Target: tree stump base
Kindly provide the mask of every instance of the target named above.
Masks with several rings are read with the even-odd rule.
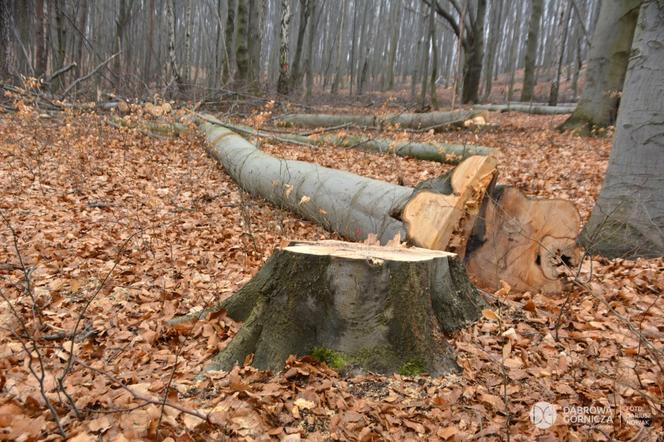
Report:
[[[460,370],[444,334],[460,328],[480,316],[483,301],[467,278],[463,265],[453,253],[415,248],[387,247],[337,241],[295,242],[275,252],[253,279],[231,297],[217,306],[216,310],[225,309],[231,318],[245,323],[226,348],[217,355],[207,370],[229,370],[253,353],[253,365],[262,369],[281,370],[289,355],[303,356],[320,350],[338,355],[339,359],[356,368],[381,373],[420,371],[435,375]]]

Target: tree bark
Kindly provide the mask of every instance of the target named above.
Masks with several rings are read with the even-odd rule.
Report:
[[[592,40],[589,57],[587,64],[586,81],[577,108],[567,121],[560,128],[564,130],[576,129],[583,133],[589,132],[594,127],[604,127],[614,124],[616,117],[620,100],[620,94],[622,90],[639,9],[642,0],[606,0],[601,2],[599,19]]]
[[[224,73],[223,77],[224,81],[229,81],[234,77],[236,68],[236,49],[235,28],[236,24],[235,17],[235,13],[238,0],[228,0],[227,5],[227,11],[225,35],[225,41],[226,61],[224,64]]]
[[[250,7],[249,39],[248,43],[249,57],[249,80],[254,91],[258,91],[261,78],[261,52],[263,37],[263,28],[264,2],[261,0],[250,0]]]
[[[392,14],[393,18],[392,25],[392,29],[390,37],[390,43],[388,60],[387,71],[387,89],[392,90],[394,89],[394,75],[398,42],[399,42],[401,18],[402,12],[402,5],[399,1],[392,3]]]
[[[511,103],[503,105],[492,104],[478,105],[474,105],[474,109],[491,111],[506,112],[519,112],[535,114],[549,115],[568,114],[574,112],[574,107],[565,105],[553,106],[549,106],[547,105],[534,103],[530,104],[516,104]]]
[[[279,53],[279,67],[280,65],[279,76],[277,86],[277,91],[281,94],[287,95],[289,92],[289,41],[291,17],[290,4],[290,0],[281,0],[281,6],[282,8],[280,26],[280,34],[279,38],[280,42]]]
[[[291,71],[289,77],[289,91],[293,91],[301,86],[303,76],[302,63],[301,63],[304,46],[304,39],[312,11],[314,0],[300,0],[300,8],[299,25],[293,62]]]
[[[425,128],[436,128],[461,123],[476,116],[479,112],[465,111],[458,111],[444,112],[387,114],[383,116],[365,115],[341,114],[296,114],[286,115],[278,119],[280,123],[287,125],[311,128],[330,127],[345,125],[352,125],[360,127],[381,127],[388,124],[398,125],[402,128],[420,129]]]
[[[632,48],[633,55],[630,60],[624,84],[624,90],[616,127],[616,132],[610,156],[608,170],[599,197],[589,220],[580,236],[580,240],[590,252],[610,257],[647,257],[664,256],[664,153],[664,102],[660,94],[653,92],[664,90],[664,25],[662,19],[664,8],[655,0],[645,0],[641,7]]]
[[[35,34],[36,46],[35,50],[36,66],[35,73],[37,77],[41,77],[46,73],[47,67],[48,54],[44,30],[45,24],[44,0],[35,0],[36,19],[35,26],[36,27]]]
[[[235,81],[238,86],[248,84],[249,80],[249,66],[248,33],[249,7],[249,0],[238,0],[237,26],[236,43],[236,52],[237,70],[235,76]]]
[[[477,6],[474,23],[472,28],[469,32],[472,37],[465,48],[464,57],[462,101],[465,104],[478,102],[479,89],[481,77],[484,43],[484,25],[486,6],[486,0],[477,0]]]
[[[9,38],[10,25],[9,2],[0,2],[0,81],[4,81],[9,79],[10,47],[10,36]]]
[[[230,317],[245,323],[229,344],[214,359],[206,370],[229,370],[253,353],[252,366],[279,372],[290,355],[304,356],[320,350],[335,354],[338,368],[350,368],[385,373],[425,372],[434,375],[460,371],[454,355],[444,336],[478,319],[484,303],[468,279],[462,266],[454,254],[414,248],[382,247],[334,241],[296,242],[276,251],[251,281],[232,296],[207,312],[225,309]],[[182,327],[183,321],[174,321],[174,325]]]
[[[558,101],[559,90],[561,73],[566,46],[566,42],[569,28],[569,20],[572,6],[568,5],[565,8],[560,22],[559,31],[562,31],[562,35],[558,41],[557,50],[557,61],[556,74],[551,84],[550,94],[548,102],[549,106],[555,106]]]
[[[495,155],[496,150],[489,147],[473,145],[438,143],[434,144],[405,141],[396,141],[378,138],[369,138],[364,136],[324,134],[316,134],[309,136],[294,134],[275,133],[255,129],[250,127],[220,122],[219,124],[232,130],[248,136],[256,136],[269,138],[285,142],[292,142],[299,145],[322,146],[326,144],[330,144],[340,147],[351,148],[373,153],[384,154],[393,154],[398,156],[452,164],[456,164],[472,156],[482,156]]]
[[[521,97],[521,101],[527,102],[533,100],[533,95],[535,83],[535,72],[539,32],[540,24],[543,8],[543,0],[532,0],[531,14],[529,22],[527,45],[525,57],[524,80]]]
[[[180,91],[182,87],[182,77],[178,65],[176,55],[175,35],[176,31],[176,21],[174,12],[175,6],[174,0],[167,0],[168,31],[168,50],[171,74],[176,86],[177,90]]]

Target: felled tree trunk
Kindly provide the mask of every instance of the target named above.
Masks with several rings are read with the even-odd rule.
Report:
[[[224,308],[233,319],[245,322],[227,347],[216,356],[208,369],[228,370],[253,353],[253,365],[261,369],[281,370],[289,355],[306,355],[318,350],[336,353],[338,361],[361,369],[385,373],[418,370],[436,375],[458,370],[454,356],[443,335],[479,318],[482,301],[466,276],[463,267],[454,254],[415,248],[385,247],[335,241],[298,242],[276,252],[250,282],[230,298],[214,309]]]
[[[484,217],[482,210],[487,204],[485,197],[493,186],[497,172],[495,157],[471,156],[447,175],[421,184],[415,189],[388,183],[304,162],[278,159],[258,150],[243,138],[228,129],[212,123],[213,118],[207,117],[202,129],[206,132],[210,154],[224,165],[227,172],[247,191],[265,198],[280,207],[287,208],[352,241],[362,241],[372,233],[384,244],[397,236],[417,246],[435,250],[446,250],[458,253],[468,261],[478,249],[477,244],[483,244],[482,250],[501,250],[505,241],[512,247],[528,248],[541,243],[548,234],[548,223],[561,221],[537,215],[552,208],[535,204],[537,211],[519,206],[511,213],[518,216],[510,228],[528,234],[510,235],[507,241],[504,236],[512,232],[492,225],[501,221],[487,216],[487,231],[496,231],[497,235],[479,235],[472,232],[478,217]],[[541,286],[552,287],[547,276],[555,272],[541,268],[548,265],[548,261],[534,258],[514,265],[510,262],[484,277],[481,266],[470,267],[473,277],[492,285],[499,284],[501,278],[515,287],[530,289]],[[567,230],[564,236],[566,247],[575,248],[576,229],[571,235]],[[499,199],[496,210],[500,213],[502,203]],[[471,248],[468,242],[472,239],[476,245]],[[574,205],[567,203],[575,212]]]
[[[278,121],[284,125],[312,128],[341,126],[346,125],[351,125],[359,127],[382,127],[386,125],[398,125],[402,128],[420,129],[441,127],[461,123],[476,116],[479,112],[467,111],[452,111],[447,112],[410,113],[388,114],[384,116],[366,115],[340,114],[292,114],[281,117]]]
[[[478,207],[487,186],[496,172],[496,160],[492,157],[471,157],[459,169],[458,178],[452,180],[455,184],[467,186],[469,190],[457,189],[459,196],[448,196],[435,193],[425,198],[415,196],[414,189],[360,176],[347,172],[323,167],[307,162],[279,159],[263,152],[234,132],[216,123],[214,117],[205,117],[203,128],[207,136],[209,153],[222,164],[228,173],[248,192],[259,195],[280,207],[287,208],[353,241],[364,240],[372,233],[384,244],[398,235],[403,239],[417,238],[415,245],[442,250],[449,245],[442,239],[451,237],[447,230],[457,228],[457,222],[465,216],[467,203],[471,198],[476,202],[470,206]],[[453,225],[439,225],[440,219],[444,219]],[[474,185],[481,181],[483,185]],[[427,232],[426,238],[421,232]]]
[[[494,104],[487,104],[485,105],[475,105],[473,109],[502,112],[518,112],[534,114],[552,115],[573,113],[574,109],[574,106],[553,106],[533,104],[506,104],[502,105]]]
[[[474,145],[439,143],[423,143],[408,141],[393,141],[388,139],[372,138],[347,134],[316,134],[309,136],[295,134],[273,133],[268,131],[258,130],[245,126],[223,122],[223,126],[246,135],[264,137],[302,145],[319,146],[327,144],[332,144],[339,147],[352,148],[372,153],[387,154],[393,154],[399,156],[452,164],[456,164],[472,156],[478,155],[485,156],[496,154],[496,150],[489,147]]]

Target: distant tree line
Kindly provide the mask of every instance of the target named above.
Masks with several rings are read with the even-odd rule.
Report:
[[[73,96],[100,90],[135,96],[180,92],[200,95],[222,89],[251,93],[272,92],[296,96],[326,93],[356,95],[379,91],[406,90],[411,99],[437,105],[436,88],[456,86],[454,100],[458,103],[478,102],[489,97],[498,74],[506,78],[507,86],[501,97],[507,100],[532,100],[535,83],[545,81],[553,83],[548,97],[555,103],[561,79],[571,83],[570,100],[578,94],[579,72],[589,52],[589,42],[599,14],[600,0],[216,0],[1,0],[0,5],[0,79],[16,82],[23,76],[43,78],[52,90],[61,92],[75,80],[97,69],[97,73],[67,92]]]

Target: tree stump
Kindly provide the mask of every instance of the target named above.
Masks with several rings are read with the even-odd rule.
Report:
[[[228,370],[244,361],[247,356],[253,354],[253,365],[262,369],[281,370],[289,355],[306,355],[319,348],[333,352],[353,367],[381,373],[395,373],[409,366],[434,375],[458,370],[454,355],[443,335],[479,318],[483,302],[467,277],[462,263],[452,253],[415,248],[387,247],[337,241],[296,242],[276,251],[252,280],[236,293],[213,310],[225,309],[231,318],[245,322],[226,348],[217,355],[207,370]]]

